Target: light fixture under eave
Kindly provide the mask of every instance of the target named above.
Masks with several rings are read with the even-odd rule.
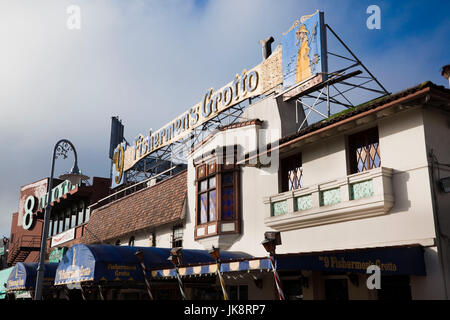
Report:
[[[64,180],[68,180],[70,181],[72,185],[77,185],[82,181],[91,179],[89,178],[91,177],[82,174],[77,165],[75,164],[74,166],[69,173],[63,174],[59,176],[59,178]]]

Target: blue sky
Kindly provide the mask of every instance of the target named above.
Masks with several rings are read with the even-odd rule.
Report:
[[[275,39],[274,47],[281,43],[281,33],[287,30],[295,20],[318,9],[325,12],[325,20],[349,46],[390,92],[395,92],[428,80],[448,87],[448,83],[440,74],[440,68],[450,62],[450,20],[446,17],[450,9],[450,1],[380,1],[222,0],[121,1],[117,0],[78,0],[26,1],[0,0],[0,109],[0,137],[6,142],[0,158],[0,235],[9,235],[11,214],[17,210],[20,187],[49,175],[52,148],[58,139],[67,138],[74,143],[78,151],[80,168],[90,176],[109,176],[108,160],[110,117],[118,114],[125,125],[125,137],[131,141],[138,133],[159,128],[199,101],[207,89],[220,87],[230,81],[235,74],[259,64],[261,60],[261,49],[258,41],[272,35]],[[366,8],[373,3],[381,8],[381,30],[369,30],[366,26]],[[74,4],[81,8],[81,29],[77,31],[66,29],[67,7]],[[57,175],[70,169],[71,162],[58,160],[56,169]]]

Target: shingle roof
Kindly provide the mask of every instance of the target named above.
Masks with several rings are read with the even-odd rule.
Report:
[[[86,227],[88,230],[83,237],[82,243],[95,243],[120,237],[138,231],[158,226],[165,224],[179,221],[184,218],[184,205],[187,189],[187,171],[184,171],[172,177],[162,181],[151,187],[146,188],[99,208],[94,210]]]

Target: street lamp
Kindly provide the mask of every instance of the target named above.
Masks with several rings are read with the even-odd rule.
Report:
[[[278,291],[279,299],[281,300],[285,300],[284,294],[281,287],[281,282],[278,274],[276,270],[276,266],[274,262],[275,258],[275,253],[276,247],[277,245],[281,245],[281,239],[280,232],[265,232],[264,237],[265,235],[265,240],[263,240],[261,244],[263,245],[265,249],[269,254],[269,258],[274,277],[275,283]]]
[[[70,141],[65,139],[61,139],[56,144],[53,151],[51,170],[50,178],[48,186],[48,199],[45,210],[44,217],[44,221],[40,249],[39,261],[37,269],[37,273],[35,291],[34,300],[42,300],[42,291],[45,268],[45,259],[46,245],[48,234],[48,230],[51,211],[51,192],[53,188],[53,180],[55,160],[61,156],[66,160],[68,151],[73,151],[74,155],[74,164],[70,172],[59,177],[62,179],[68,180],[73,184],[77,184],[81,181],[90,179],[87,175],[82,175],[78,167],[76,149]]]
[[[182,297],[183,300],[187,300],[184,292],[184,286],[181,279],[179,272],[179,266],[181,265],[182,261],[182,248],[180,247],[175,247],[171,249],[171,254],[168,259],[174,265],[178,282],[179,287]]]
[[[227,294],[223,278],[222,277],[220,270],[220,249],[213,246],[212,245],[212,249],[208,252],[211,256],[216,262],[216,272],[219,278],[219,280],[223,294],[224,300],[229,300],[228,294]]]

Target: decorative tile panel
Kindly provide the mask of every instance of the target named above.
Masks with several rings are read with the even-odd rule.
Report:
[[[310,194],[308,195],[306,195],[298,197],[295,200],[296,207],[296,211],[300,211],[305,210],[312,208],[312,195]]]
[[[340,202],[341,200],[341,195],[340,188],[335,188],[333,189],[325,190],[320,193],[320,205],[322,206],[326,206],[335,204]]]
[[[287,201],[285,200],[283,201],[274,202],[272,205],[272,216],[277,216],[285,214],[288,212],[287,203]]]
[[[370,197],[374,195],[373,182],[372,180],[367,180],[369,181],[364,181],[355,183],[350,185],[350,198],[351,200],[355,200],[363,198]]]

